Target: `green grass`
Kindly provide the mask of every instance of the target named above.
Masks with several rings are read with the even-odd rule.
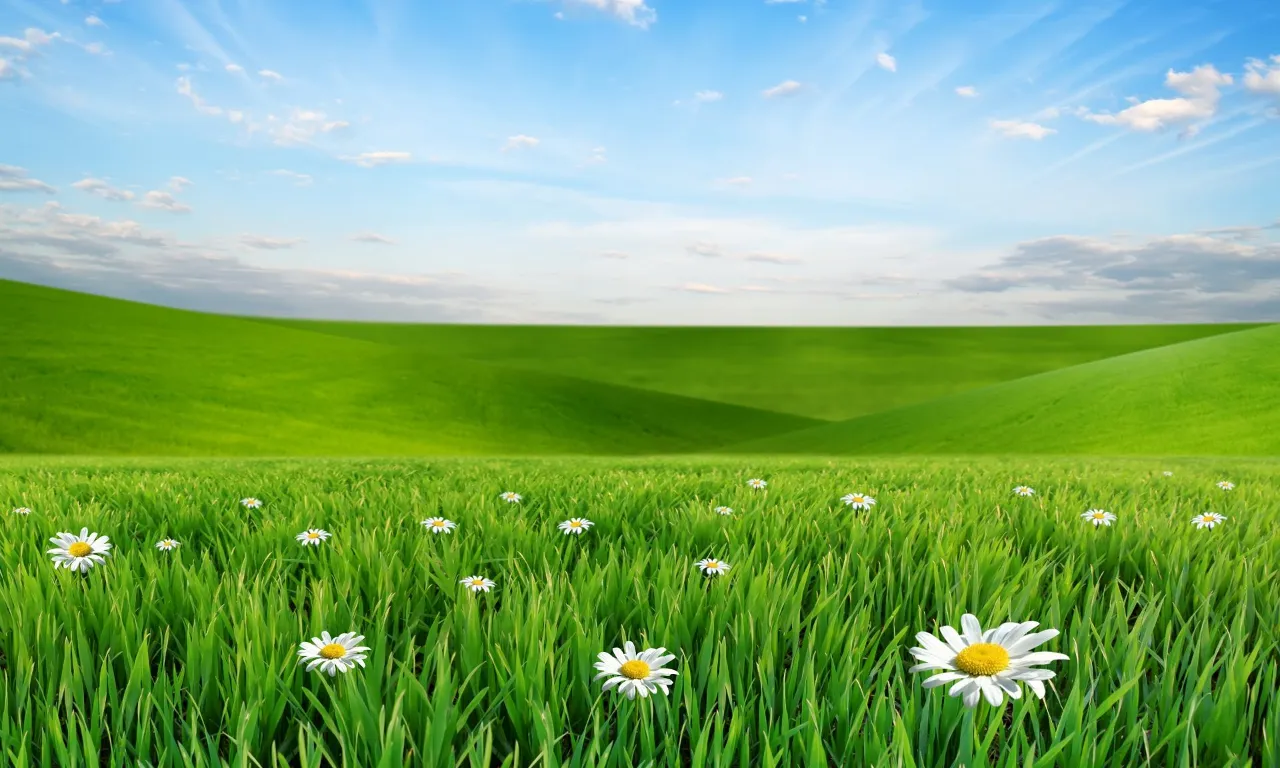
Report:
[[[0,461],[0,506],[29,505],[34,514],[0,516],[0,762],[7,766],[268,766],[831,766],[1280,766],[1278,678],[1280,465],[1265,461],[1018,460],[751,460],[301,461],[224,462],[52,459]],[[906,672],[914,633],[957,623],[965,611],[991,623],[1032,619],[1062,632],[1042,649],[1067,653],[1047,696],[973,712]],[[627,640],[669,648],[680,672],[670,697],[632,703],[602,694],[591,667],[597,653]],[[322,631],[359,631],[373,648],[367,668],[331,680],[306,673],[296,664],[297,643]],[[54,570],[44,551],[55,532],[86,527],[112,536],[113,556],[85,577]],[[710,554],[733,563],[729,575],[709,582],[694,572],[693,561]],[[848,491],[868,492],[880,500],[872,514],[849,512],[837,500]],[[588,516],[597,525],[580,540],[560,535],[554,524],[570,516]],[[439,512],[461,524],[453,536],[432,537],[417,522]],[[473,598],[456,583],[475,572],[497,580],[495,592]],[[1095,530],[1077,515],[1095,505],[1119,514],[1115,527]],[[1214,531],[1193,531],[1188,517],[1212,507],[1230,519]],[[312,525],[335,534],[319,549],[301,548],[292,536]],[[496,495],[508,489],[524,493],[526,503],[506,506]],[[163,535],[183,541],[174,554],[153,548]],[[1019,482],[1038,489],[1033,500],[1009,495]],[[237,506],[249,494],[266,501],[258,512]],[[770,480],[766,493],[745,488],[754,475]],[[1213,486],[1222,478],[1239,484],[1227,494]],[[732,518],[712,513],[718,503],[735,508]]]
[[[958,394],[928,402],[751,443],[737,450],[762,453],[853,454],[963,454],[1226,455],[1280,456],[1280,326],[1267,326],[1135,353]]]

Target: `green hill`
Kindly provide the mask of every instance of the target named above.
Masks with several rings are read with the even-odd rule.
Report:
[[[187,455],[345,455],[598,453],[611,454],[687,452],[815,424],[804,418],[531,371],[509,370],[475,361],[451,359],[413,349],[315,333],[250,320],[186,312],[0,280],[0,453]]]
[[[905,407],[734,447],[733,452],[827,454],[1039,454],[1280,456],[1280,326],[1273,325],[1144,351],[1017,380]]]

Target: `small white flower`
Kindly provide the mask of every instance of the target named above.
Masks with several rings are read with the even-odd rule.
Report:
[[[757,490],[766,488],[768,484],[765,480],[757,478],[753,478],[748,480],[748,485],[752,488]]]
[[[567,535],[571,534],[580,535],[590,528],[594,523],[588,519],[582,518],[572,518],[562,522],[557,527]]]
[[[522,498],[520,494],[513,492],[505,492],[500,495],[500,498],[510,503],[517,503],[521,502]]]
[[[91,534],[86,526],[78,536],[68,532],[62,532],[49,540],[58,546],[47,551],[52,557],[55,567],[64,567],[70,570],[85,573],[97,564],[104,562],[112,546],[107,536],[99,536],[96,532]]]
[[[711,576],[721,575],[727,572],[731,568],[730,564],[722,560],[713,558],[709,558],[698,561],[695,565],[706,575]]]
[[[717,506],[714,511],[718,514],[725,516],[733,515],[733,509],[729,507],[725,506]]]
[[[1171,477],[1173,476],[1173,472],[1171,471],[1165,471],[1161,474],[1166,477]]]
[[[599,672],[594,679],[608,678],[603,685],[604,692],[615,688],[629,699],[634,699],[637,695],[644,698],[660,690],[667,695],[672,682],[669,678],[679,675],[676,670],[665,668],[666,664],[674,660],[676,656],[667,654],[665,648],[647,649],[638,653],[632,641],[626,641],[623,648],[614,648],[612,654],[603,651],[598,655],[599,661],[593,665]]]
[[[1082,513],[1081,517],[1086,521],[1091,522],[1095,527],[1102,526],[1110,526],[1117,518],[1115,514],[1098,509],[1092,509]]]
[[[876,504],[876,500],[873,498],[860,493],[850,493],[841,498],[841,501],[853,509],[864,510],[869,509]]]
[[[458,525],[454,522],[441,517],[433,517],[421,521],[421,524],[434,534],[450,534]]]
[[[1035,490],[1027,486],[1018,486],[1014,488],[1014,494],[1025,497],[1029,497],[1035,494]]]
[[[1218,487],[1225,491],[1229,491],[1235,488],[1235,484],[1228,481],[1221,481],[1217,483]]]
[[[16,514],[26,516],[31,514],[32,510],[27,507],[17,507],[12,510],[13,514]]]
[[[464,585],[474,593],[485,592],[489,592],[497,583],[483,576],[471,576],[466,578],[461,579],[459,583]]]
[[[307,662],[307,671],[318,670],[322,673],[326,672],[332,677],[338,672],[346,672],[357,666],[365,667],[366,652],[371,648],[358,645],[365,637],[350,631],[334,638],[326,631],[319,637],[315,637],[309,642],[301,642],[298,654],[301,663]]]
[[[322,529],[308,529],[308,530],[298,534],[295,539],[300,542],[302,546],[318,546],[323,542],[330,538],[332,534]]]
[[[263,503],[260,499],[249,497],[241,500],[241,504],[245,507],[251,509],[256,509],[261,507]]]
[[[1191,523],[1198,529],[1211,529],[1227,520],[1227,516],[1214,512],[1208,512],[1196,516],[1191,519]]]
[[[169,538],[165,538],[156,543],[156,548],[162,551],[171,551],[181,546],[179,541]]]

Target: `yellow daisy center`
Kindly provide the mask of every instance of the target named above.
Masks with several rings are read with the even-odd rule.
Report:
[[[338,643],[331,643],[321,648],[319,652],[320,656],[327,659],[339,659],[344,657],[347,653],[346,647]]]
[[[446,525],[444,521],[439,520],[431,522],[434,527],[442,528]]]
[[[75,542],[68,547],[68,554],[74,557],[85,557],[93,552],[92,546],[84,542]]]
[[[471,585],[477,587],[484,587],[485,583],[484,579],[480,578],[471,580]]]
[[[309,532],[307,535],[309,539],[316,539],[320,538],[320,534],[313,532]]]
[[[710,569],[717,569],[720,565],[718,561],[710,560],[705,563],[705,568]]]
[[[1105,515],[1106,516],[1104,512],[1096,512],[1092,515],[1094,519],[1105,519]]]
[[[989,676],[994,675],[1009,668],[1010,657],[1006,649],[1000,645],[989,643],[979,643],[968,646],[955,657],[952,663],[961,670],[973,676]]]
[[[1202,517],[1202,521],[1207,522],[1212,522],[1215,520],[1214,516],[1210,514],[1207,514]]]
[[[621,675],[632,680],[641,680],[646,678],[650,673],[650,666],[645,662],[637,659],[623,663],[618,670]]]
[[[570,520],[569,527],[574,528],[578,528],[582,526],[582,523],[579,521],[571,521]]]

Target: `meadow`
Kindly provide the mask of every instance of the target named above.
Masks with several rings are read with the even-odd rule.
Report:
[[[236,460],[0,458],[0,751],[7,766],[365,766],[999,766],[1280,766],[1278,518],[1277,463],[1262,459],[807,459],[690,457],[665,459]],[[908,652],[918,634],[958,625],[967,612],[987,626],[1028,619],[1062,632],[1039,649],[1064,654],[1044,695],[967,709],[943,687],[926,690]],[[628,700],[594,680],[597,655],[629,641],[675,654],[671,694]],[[331,677],[299,664],[299,644],[325,632],[364,634],[368,664]],[[103,562],[82,575],[52,566],[49,538],[86,527],[115,544]],[[732,565],[723,576],[704,576],[694,563],[712,556]],[[565,536],[556,525],[575,516],[595,522],[585,534]],[[1211,509],[1228,518],[1214,529],[1196,529],[1189,520]],[[1080,514],[1096,507],[1117,515],[1111,526],[1094,527]],[[420,524],[435,515],[458,523],[451,533],[434,535]],[[870,510],[852,510],[840,498],[856,491],[878,500]],[[301,546],[295,537],[311,527],[333,534],[318,546]],[[495,581],[492,591],[473,593],[458,581],[475,574]],[[155,547],[166,536],[181,543],[169,552]],[[1018,484],[1035,488],[1033,497],[1012,494]]]

